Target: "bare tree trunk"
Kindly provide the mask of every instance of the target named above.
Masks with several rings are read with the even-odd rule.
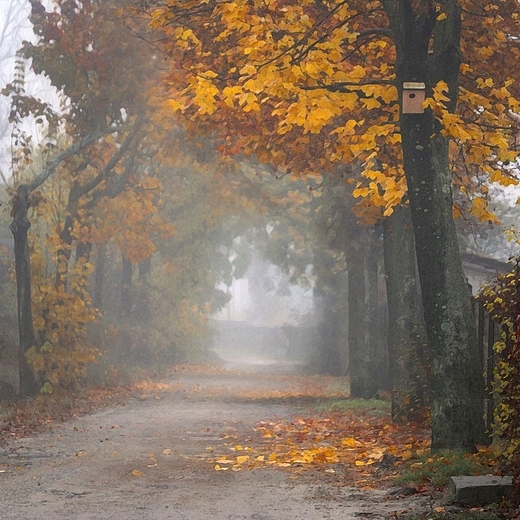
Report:
[[[377,308],[377,262],[371,262],[370,257],[377,254],[372,247],[373,234],[372,230],[366,229],[349,243],[349,254],[347,260],[349,268],[349,367],[351,396],[361,398],[374,398],[382,387],[382,376],[379,363],[378,328],[381,324],[376,320]]]
[[[103,243],[98,246],[97,253],[96,263],[95,267],[94,284],[94,294],[93,303],[95,307],[101,310],[103,305],[103,290],[105,269],[106,259],[106,245],[107,244]]]
[[[409,207],[398,206],[394,210],[393,214],[383,222],[384,236],[384,251],[389,323],[388,338],[392,399],[392,421],[402,423],[418,420],[425,405],[425,391],[427,387],[426,368],[427,344],[425,328],[421,307],[419,282],[417,272],[415,248]]]
[[[121,293],[121,306],[122,314],[127,317],[130,315],[132,308],[132,296],[131,292],[132,284],[133,266],[131,262],[123,255],[122,260],[122,270]]]
[[[38,385],[34,374],[27,360],[26,353],[35,343],[35,337],[32,312],[31,280],[30,257],[28,239],[28,231],[31,225],[27,217],[30,191],[28,185],[20,185],[14,198],[13,211],[13,220],[10,227],[14,237],[15,270],[16,274],[19,332],[19,350],[18,355],[20,390],[22,396],[35,395],[38,391]]]

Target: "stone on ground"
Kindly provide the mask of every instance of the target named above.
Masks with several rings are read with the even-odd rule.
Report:
[[[450,491],[454,496],[456,502],[477,506],[478,505],[485,505],[495,503],[500,503],[510,492],[512,488],[512,477],[507,476],[503,477],[497,476],[457,476],[451,478],[450,487]]]

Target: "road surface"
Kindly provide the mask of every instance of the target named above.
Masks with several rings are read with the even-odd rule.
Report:
[[[283,376],[258,377],[243,374],[239,376],[216,375],[210,376],[177,375],[171,380],[149,392],[144,389],[140,395],[124,404],[58,425],[51,431],[16,440],[0,448],[0,520],[305,520],[332,520],[402,518],[406,511],[420,511],[427,506],[425,498],[390,499],[387,490],[361,490],[343,483],[338,485],[337,476],[323,473],[296,474],[288,469],[272,466],[236,471],[215,471],[215,464],[207,461],[213,454],[224,453],[233,438],[245,439],[258,422],[286,418],[297,412],[290,403],[280,404],[275,400],[245,399],[249,392],[283,392],[289,383]]]

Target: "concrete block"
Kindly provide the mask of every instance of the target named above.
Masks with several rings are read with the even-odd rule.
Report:
[[[462,503],[475,506],[496,503],[500,503],[510,492],[512,488],[512,477],[508,476],[459,476],[451,477],[450,487],[450,491],[454,496],[456,502]]]

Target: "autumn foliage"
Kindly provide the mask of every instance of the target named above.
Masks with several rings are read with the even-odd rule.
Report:
[[[516,258],[511,263],[511,271],[498,277],[494,282],[485,287],[480,296],[493,320],[501,326],[501,338],[493,345],[498,358],[494,371],[494,383],[491,389],[497,396],[497,401],[494,416],[495,433],[504,447],[503,453],[508,465],[514,473],[514,483],[517,502],[520,496],[520,347],[520,259]]]
[[[250,218],[287,208],[288,219],[301,216],[312,197],[299,189],[287,190],[280,196],[259,188],[254,167],[247,174],[236,157],[250,156],[280,173],[313,180],[315,188],[326,175],[354,184],[352,195],[359,200],[357,216],[370,223],[392,216],[397,205],[412,203],[416,191],[406,187],[413,175],[405,170],[406,117],[402,105],[403,56],[409,51],[395,27],[400,2],[324,1],[196,1],[102,2],[57,1],[53,12],[33,0],[31,18],[39,41],[23,47],[36,72],[45,73],[66,99],[63,118],[37,107],[40,116],[49,118],[44,153],[25,145],[14,176],[15,190],[43,170],[47,183],[32,199],[37,223],[31,236],[35,341],[25,354],[46,393],[79,385],[91,364],[104,358],[104,376],[116,375],[116,359],[148,360],[185,359],[206,341],[208,314],[225,302],[215,285],[233,274],[229,259],[233,239],[245,230]],[[451,172],[462,201],[453,208],[458,217],[468,212],[480,220],[497,222],[488,206],[488,181],[514,185],[520,90],[513,72],[520,56],[514,42],[518,35],[519,7],[513,0],[497,3],[463,2],[404,2],[406,16],[412,14],[429,30],[425,60],[430,68],[426,79],[424,110],[429,119],[421,137],[446,147],[446,157],[434,157],[431,174],[441,172],[445,185],[435,185],[431,193],[451,195]],[[459,339],[468,336],[460,318],[470,306],[466,292],[454,303],[453,293],[430,290],[428,318],[436,308],[431,338],[441,337],[432,357],[434,367],[451,358],[455,382],[460,369],[444,345],[467,350],[468,360],[475,352]],[[442,442],[472,448],[477,435],[473,432],[462,438],[475,416],[463,416],[480,389],[476,383],[458,400],[459,390],[438,407],[457,401],[447,414],[456,426]],[[345,445],[286,455],[284,461],[326,461],[357,447]],[[4,92],[11,97],[18,121],[22,120],[34,102],[11,86]],[[434,281],[455,270],[433,262],[423,279]],[[444,396],[446,371],[437,370],[432,402]],[[323,437],[323,425],[303,422],[302,428]],[[454,244],[435,230],[423,240]],[[226,158],[207,152],[209,137]],[[62,158],[51,172],[49,157]],[[198,137],[192,146],[187,146],[186,134]],[[441,43],[460,39],[460,48]],[[452,202],[445,197],[449,215],[451,220]]]
[[[172,58],[160,89],[164,108],[183,113],[200,125],[219,130],[224,138],[223,148],[231,152],[239,150],[251,153],[296,175],[304,173],[321,175],[339,164],[349,164],[357,185],[354,196],[366,199],[384,215],[390,215],[393,206],[400,203],[406,192],[402,163],[399,104],[401,86],[396,84],[395,39],[388,26],[387,12],[392,10],[385,2],[236,2],[156,2],[146,10],[134,10],[161,39],[162,44]],[[463,59],[459,81],[458,103],[454,112],[450,87],[443,79],[432,85],[424,105],[433,111],[445,137],[450,139],[452,167],[457,172],[455,179],[472,201],[469,210],[480,218],[493,218],[487,208],[487,191],[478,180],[484,178],[506,185],[516,182],[512,170],[502,167],[516,159],[517,118],[513,115],[520,111],[518,84],[512,74],[517,62],[516,51],[504,43],[518,35],[518,7],[515,2],[461,2],[462,16],[461,55]],[[435,11],[440,35],[449,15],[449,8],[440,2],[428,2],[428,8]]]

